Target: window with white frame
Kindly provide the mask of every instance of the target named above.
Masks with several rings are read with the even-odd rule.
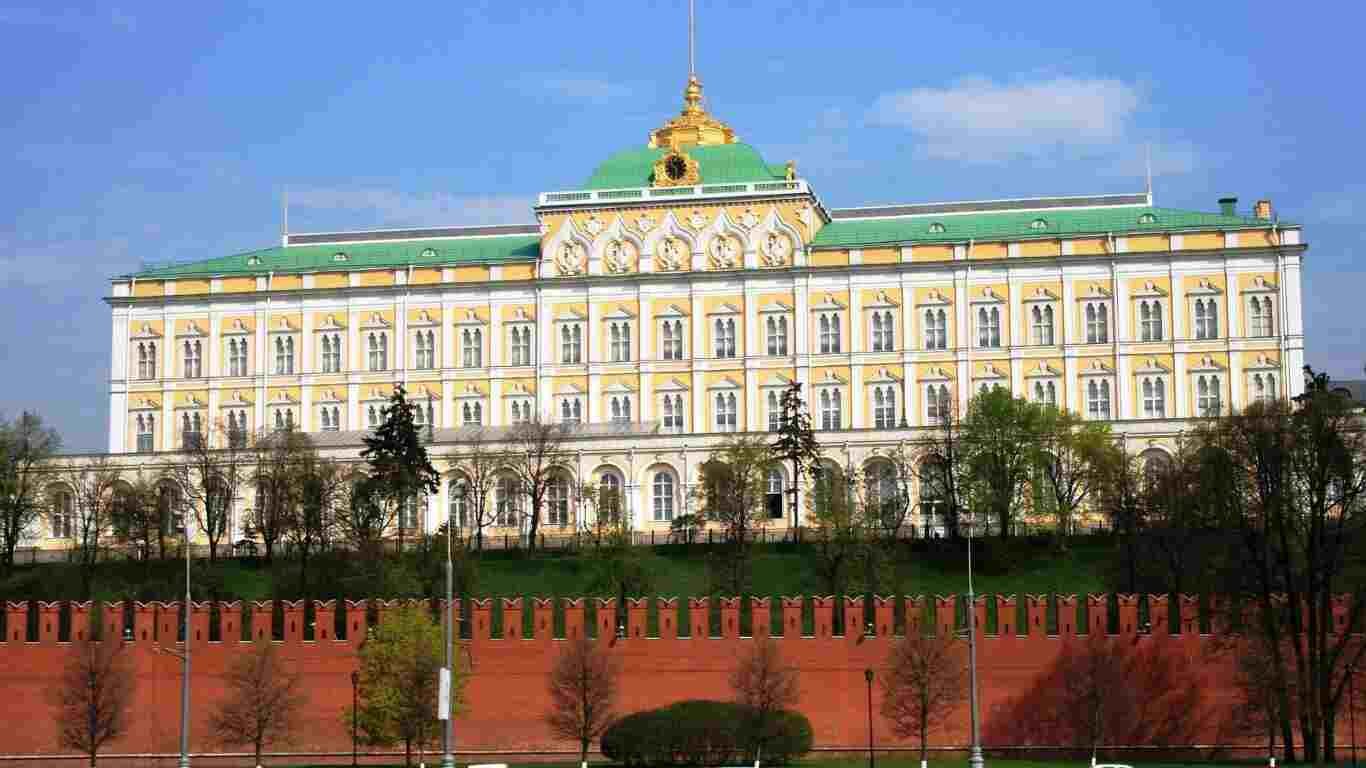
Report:
[[[774,466],[767,473],[765,495],[765,518],[770,519],[782,519],[783,513],[784,475],[781,468]]]
[[[582,363],[583,356],[582,352],[583,340],[583,326],[578,323],[561,323],[560,328],[561,354],[560,360],[562,364],[577,364]]]
[[[533,413],[532,409],[533,405],[533,401],[528,398],[517,398],[511,400],[509,405],[510,413],[510,422],[514,424],[531,422]]]
[[[274,412],[274,429],[278,432],[292,431],[295,427],[295,418],[293,408],[283,407],[285,408],[277,408]]]
[[[383,421],[386,408],[381,405],[371,404],[367,406],[366,413],[367,417],[366,420],[367,428],[372,429],[378,428]]]
[[[736,395],[732,392],[717,392],[714,398],[715,424],[717,432],[736,432],[738,427],[737,414],[738,411]]]
[[[583,420],[582,399],[576,396],[561,397],[560,404],[560,414],[561,422],[567,424],[580,424]]]
[[[140,453],[154,452],[155,418],[153,414],[138,414],[135,420],[136,450]]]
[[[714,357],[719,358],[735,358],[737,354],[736,335],[736,324],[734,318],[716,318],[713,323],[713,339]]]
[[[433,331],[429,329],[419,329],[414,332],[414,367],[419,370],[429,370],[435,367],[436,350],[435,345],[435,336]]]
[[[783,414],[781,403],[781,399],[777,391],[770,389],[767,394],[766,398],[767,416],[767,425],[768,431],[775,432],[781,430]]]
[[[1087,417],[1091,420],[1109,420],[1111,416],[1111,388],[1109,379],[1098,379],[1092,378],[1086,385]]]
[[[951,412],[952,405],[948,388],[945,384],[931,384],[926,385],[925,404],[926,422],[930,424],[936,424],[947,419]]]
[[[1091,301],[1085,303],[1084,311],[1086,330],[1086,339],[1088,344],[1100,344],[1109,343],[1109,331],[1108,304],[1104,302]]]
[[[481,426],[483,422],[482,402],[477,400],[468,399],[461,403],[461,423],[465,426]]]
[[[896,387],[892,385],[878,385],[873,388],[873,404],[874,428],[889,429],[896,427]]]
[[[1252,296],[1248,303],[1248,319],[1249,335],[1255,337],[1265,337],[1274,335],[1273,308],[1271,296]]]
[[[1051,380],[1036,380],[1033,384],[1033,399],[1036,404],[1057,407],[1057,388],[1055,382]]]
[[[183,373],[185,378],[202,378],[202,343],[197,340],[186,340],[183,344]]]
[[[1160,301],[1153,299],[1145,299],[1138,302],[1138,310],[1140,330],[1140,341],[1147,342],[1164,340],[1163,306]]]
[[[1221,392],[1220,379],[1218,375],[1207,375],[1203,374],[1196,377],[1196,399],[1198,415],[1209,417],[1220,415],[1221,410]]]
[[[182,446],[188,449],[194,449],[202,446],[203,436],[203,417],[197,412],[193,413],[183,412],[181,422]]]
[[[1252,375],[1251,379],[1252,387],[1252,401],[1267,404],[1275,402],[1279,396],[1275,374],[1258,372]]]
[[[420,500],[418,496],[414,495],[405,497],[400,504],[397,523],[400,531],[414,531],[418,529],[420,515],[419,510]]]
[[[139,342],[137,346],[137,364],[138,378],[145,380],[156,378],[157,360],[157,347],[155,342]]]
[[[980,306],[977,313],[978,348],[1001,348],[1001,329],[1000,308],[996,306]]]
[[[1212,298],[1197,298],[1194,302],[1193,310],[1194,318],[1194,335],[1197,340],[1217,339],[1219,335],[1218,328],[1218,309],[1216,300]]]
[[[248,340],[244,338],[230,338],[227,343],[228,376],[239,377],[248,375],[248,368],[247,364],[248,356]]]
[[[876,310],[871,313],[871,352],[893,352],[895,348],[894,316],[891,310]]]
[[[367,334],[368,364],[368,371],[383,371],[388,369],[388,334],[384,331],[372,331]]]
[[[931,308],[924,311],[924,345],[926,350],[945,350],[947,346],[947,318],[945,310],[941,308]]]
[[[660,347],[662,360],[684,360],[684,341],[685,337],[684,326],[681,319],[666,319],[661,322],[661,340]]]
[[[819,350],[820,354],[839,354],[841,350],[841,318],[839,312],[823,312],[818,315],[817,321]]]
[[[1165,379],[1159,376],[1145,376],[1140,379],[1140,388],[1142,403],[1142,414],[1144,418],[1165,418]]]
[[[1035,304],[1030,311],[1032,335],[1034,345],[1049,346],[1054,344],[1055,333],[1054,318],[1054,310],[1052,304]]]
[[[597,514],[599,520],[613,524],[620,522],[623,505],[622,478],[613,471],[605,471],[600,476],[597,490],[598,498],[598,505]]]
[[[685,423],[685,412],[684,401],[681,394],[666,394],[662,396],[661,409],[663,425],[666,432],[683,432]]]
[[[784,356],[788,354],[788,327],[786,315],[778,314],[770,314],[765,320],[766,336],[766,348],[768,356]]]
[[[245,409],[227,409],[226,425],[228,441],[230,446],[236,448],[245,448],[248,431],[248,424]]]
[[[275,375],[292,375],[294,371],[294,360],[295,344],[292,336],[276,336],[274,340],[275,344]]]
[[[508,476],[499,477],[496,483],[494,496],[495,514],[494,525],[501,527],[514,527],[520,524],[521,493],[518,481],[514,477]]]
[[[829,387],[822,389],[818,397],[821,423],[821,430],[837,430],[843,427],[842,415],[842,393],[839,388]]]
[[[652,498],[653,520],[657,522],[665,522],[670,521],[674,518],[675,498],[675,481],[671,472],[667,470],[657,470],[652,479]]]
[[[466,495],[469,485],[468,480],[462,476],[449,481],[447,490],[448,506],[448,518],[452,526],[458,530],[466,529],[472,522],[469,518],[469,500]]]
[[[509,329],[509,349],[510,355],[509,364],[513,366],[522,366],[531,365],[533,360],[532,353],[533,346],[532,341],[532,327],[528,325],[512,325]]]
[[[482,329],[477,327],[472,328],[463,328],[460,335],[461,343],[461,360],[463,368],[483,368],[483,342]]]
[[[339,407],[335,405],[322,405],[320,408],[320,430],[323,431],[333,432],[340,431],[341,425],[341,415]]]
[[[631,326],[629,321],[622,320],[609,323],[609,349],[611,362],[627,362],[631,360]]]
[[[339,333],[322,333],[319,341],[322,373],[340,373],[342,369],[341,365],[342,355],[342,340]]]
[[[51,534],[53,538],[71,538],[73,534],[74,512],[74,494],[68,489],[64,487],[58,487],[51,492],[51,510],[50,514],[51,528]]]
[[[609,406],[611,423],[621,425],[632,422],[631,403],[630,397],[625,395],[615,395],[610,398]]]
[[[425,427],[430,425],[435,426],[434,413],[434,405],[430,397],[425,402],[416,400],[410,401],[412,403],[413,421],[414,425],[420,427]]]
[[[570,496],[569,480],[564,474],[555,474],[548,485],[546,498],[547,506],[547,525],[562,528],[569,524]]]

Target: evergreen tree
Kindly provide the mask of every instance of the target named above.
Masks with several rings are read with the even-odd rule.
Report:
[[[384,421],[369,435],[362,439],[367,447],[360,454],[369,464],[367,490],[375,501],[397,511],[411,499],[420,498],[427,493],[436,494],[439,490],[440,475],[431,462],[418,428],[414,422],[414,406],[407,400],[405,388],[400,383],[395,389],[384,411]],[[400,544],[401,548],[404,529],[402,515],[398,513]]]
[[[802,385],[798,382],[792,382],[783,393],[781,403],[782,413],[777,440],[771,445],[772,457],[791,464],[792,470],[791,526],[795,529],[797,525],[797,492],[804,469],[814,471],[818,466],[820,458],[820,448],[815,438],[810,416],[802,398]]]

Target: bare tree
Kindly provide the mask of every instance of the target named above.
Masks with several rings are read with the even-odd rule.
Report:
[[[253,746],[256,766],[260,766],[263,749],[267,745],[290,742],[296,728],[298,711],[304,699],[298,690],[298,676],[279,656],[272,642],[259,643],[252,652],[237,659],[226,674],[227,695],[212,715],[211,724],[224,744],[232,745],[247,744]]]
[[[133,546],[139,559],[146,561],[150,559],[153,546],[158,543],[162,526],[161,516],[158,507],[158,489],[150,477],[139,473],[125,484],[121,483],[116,489],[116,502],[112,511],[112,524],[117,535]]]
[[[587,766],[587,754],[591,743],[602,735],[616,718],[615,707],[618,690],[618,667],[608,648],[584,635],[566,642],[550,672],[549,685],[551,708],[545,715],[546,722],[555,736],[576,741],[580,745],[582,765]]]
[[[893,733],[902,738],[919,737],[921,768],[926,764],[928,732],[930,728],[943,723],[966,696],[965,663],[961,648],[955,637],[949,635],[929,636],[913,631],[897,642],[891,649],[882,683],[881,713],[892,725]]]
[[[1115,449],[1108,425],[1101,422],[1090,422],[1069,411],[1044,408],[1041,432],[1043,442],[1038,457],[1040,479],[1045,487],[1035,490],[1036,495],[1047,499],[1055,516],[1055,543],[1059,550],[1065,550],[1068,536],[1072,534],[1077,513],[1096,492],[1109,462],[1114,460]]]
[[[567,425],[542,421],[539,415],[532,420],[519,423],[513,426],[510,439],[514,446],[511,453],[511,467],[527,500],[528,549],[535,549],[539,530],[541,513],[551,489],[571,457],[565,446],[569,433]]]
[[[770,737],[776,716],[781,712],[795,706],[799,699],[800,691],[798,671],[783,661],[778,643],[771,638],[755,638],[748,653],[742,657],[730,676],[730,684],[736,702],[746,707],[751,719],[749,726],[756,759],[762,756],[763,749]]]
[[[258,436],[252,447],[253,459],[253,480],[256,493],[251,519],[252,528],[264,545],[266,562],[272,562],[275,549],[278,543],[289,537],[291,528],[299,518],[304,490],[300,484],[302,466],[316,455],[311,438],[305,433],[288,429]]]
[[[221,541],[229,532],[232,512],[241,487],[251,477],[251,450],[240,440],[232,439],[228,431],[218,424],[210,428],[209,434],[192,436],[188,432],[183,443],[181,460],[172,465],[170,473],[184,494],[182,501],[195,517],[200,529],[205,533],[209,546],[209,562],[215,564]]]
[[[932,517],[938,516],[948,536],[954,538],[960,536],[960,521],[967,508],[970,479],[965,442],[955,404],[940,402],[940,413],[934,430],[922,445],[916,471],[921,487],[919,505],[927,539]]]
[[[82,576],[82,595],[88,598],[101,545],[112,530],[115,510],[120,501],[117,491],[120,480],[120,470],[106,454],[91,459],[66,462],[56,473],[60,481],[72,493],[74,519],[73,526],[76,539],[76,553]]]
[[[863,500],[853,492],[858,482],[843,472],[827,467],[817,467],[811,472],[815,481],[808,496],[808,518],[811,523],[809,539],[812,545],[813,563],[820,578],[823,594],[842,595],[847,593],[854,573],[871,542]]]
[[[371,478],[359,473],[354,473],[345,477],[339,527],[341,534],[352,548],[371,561],[375,561],[380,557],[382,538],[393,523],[397,512],[397,507],[387,502],[384,495]]]
[[[121,736],[129,725],[128,713],[135,682],[121,643],[112,637],[100,642],[88,640],[73,643],[70,652],[71,658],[63,673],[61,684],[55,695],[59,711],[57,720],[59,741],[62,746],[79,750],[88,756],[90,766],[95,766],[98,751],[108,742]]]
[[[61,446],[61,438],[54,429],[44,426],[41,417],[36,413],[25,411],[14,421],[0,420],[0,555],[6,575],[11,572],[17,547],[44,512],[41,467]]]
[[[474,543],[476,549],[483,550],[484,529],[494,524],[496,516],[491,500],[497,480],[498,471],[504,460],[503,456],[489,448],[486,435],[482,429],[475,432],[467,442],[462,444],[458,457],[452,462],[450,472],[464,487],[464,507],[468,518],[463,525],[474,528]]]
[[[701,467],[701,483],[697,490],[703,514],[708,520],[719,523],[725,536],[720,558],[714,561],[713,580],[715,586],[734,595],[742,594],[748,585],[753,541],[765,519],[764,503],[767,492],[767,475],[774,462],[770,446],[760,437],[741,433],[728,435]]]
[[[349,503],[349,486],[342,467],[337,461],[319,456],[316,450],[312,446],[300,453],[294,466],[294,483],[297,487],[298,501],[293,509],[294,517],[285,528],[286,539],[300,559],[300,594],[308,594],[309,563],[313,554],[329,546],[338,532],[339,510]]]

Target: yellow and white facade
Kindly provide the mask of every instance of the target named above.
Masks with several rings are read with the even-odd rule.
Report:
[[[996,385],[1108,422],[1138,449],[1170,447],[1191,419],[1265,398],[1294,396],[1302,386],[1301,262],[1306,246],[1300,226],[1278,221],[1263,200],[1249,217],[1224,200],[1219,214],[1154,207],[1150,193],[829,209],[792,163],[771,167],[701,107],[701,86],[692,78],[682,112],[638,147],[608,158],[581,189],[542,193],[526,225],[286,235],[279,247],[124,275],[113,280],[109,451],[137,464],[167,462],[189,434],[226,435],[228,426],[252,432],[288,424],[317,435],[327,450],[353,458],[393,386],[401,381],[434,424],[436,457],[457,456],[465,426],[502,427],[532,416],[583,423],[573,442],[575,476],[619,482],[638,529],[663,528],[683,509],[698,467],[723,431],[765,431],[782,386],[801,381],[821,440],[834,462],[858,466],[883,449],[918,437],[943,407],[963,409],[973,392]],[[434,529],[452,501],[446,489],[429,501],[424,526]]]

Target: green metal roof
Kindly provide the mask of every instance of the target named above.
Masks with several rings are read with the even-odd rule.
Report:
[[[785,178],[785,167],[767,165],[756,149],[748,144],[737,143],[711,146],[687,146],[682,148],[687,155],[697,161],[702,182],[706,184],[717,184],[781,180]],[[616,153],[600,164],[583,188],[588,190],[651,187],[654,163],[670,150],[666,148],[640,148],[626,150]]]
[[[835,220],[820,229],[812,243],[812,247],[844,247],[907,242],[960,242],[968,240],[1005,240],[1107,233],[1124,234],[1218,228],[1234,229],[1267,228],[1271,223],[1257,218],[1198,212],[1167,208],[1137,206],[1131,207],[940,215],[919,215],[915,217]],[[1145,214],[1153,216],[1150,222],[1145,219]]]
[[[402,267],[489,264],[534,261],[539,258],[539,237],[535,235],[454,238],[390,242],[308,245],[269,248],[200,261],[171,264],[149,268],[131,275],[140,279],[154,279],[213,276],[232,276],[369,269]],[[338,253],[346,254],[344,260],[336,259]]]

